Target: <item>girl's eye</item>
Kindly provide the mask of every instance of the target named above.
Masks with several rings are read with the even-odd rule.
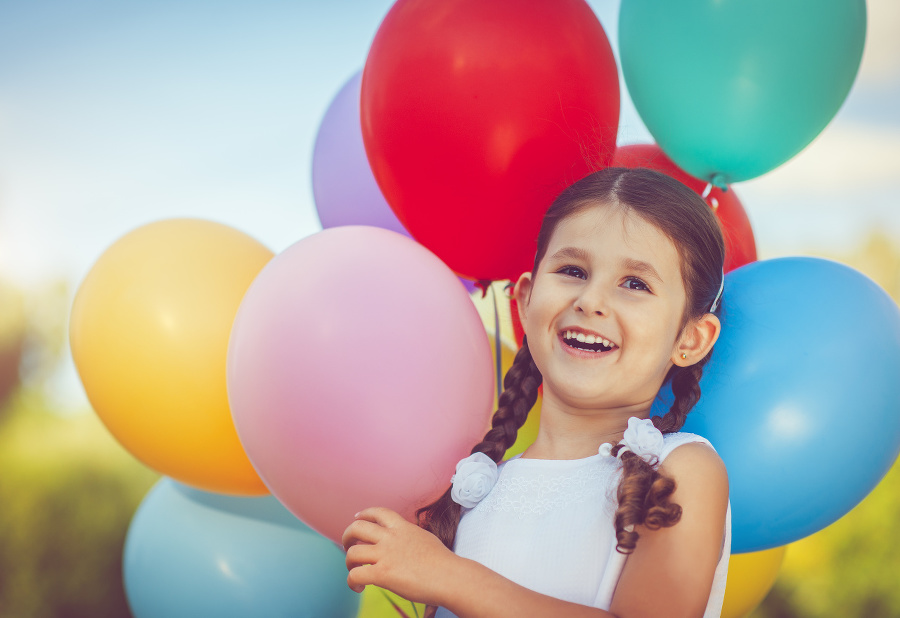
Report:
[[[578,267],[574,266],[565,266],[556,271],[558,274],[562,274],[583,279],[587,278],[586,272],[582,269]]]
[[[629,289],[641,291],[651,291],[648,285],[640,279],[633,277],[627,278],[623,284],[623,286]]]

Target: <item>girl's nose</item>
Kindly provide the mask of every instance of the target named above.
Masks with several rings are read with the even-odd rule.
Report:
[[[599,285],[586,285],[575,300],[574,306],[575,310],[587,314],[605,315],[608,312],[606,296]]]

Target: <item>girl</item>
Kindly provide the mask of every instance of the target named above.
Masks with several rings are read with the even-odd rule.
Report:
[[[721,328],[717,314],[723,286],[724,243],[717,221],[707,205],[691,190],[667,176],[649,170],[608,168],[582,179],[564,191],[548,209],[539,234],[533,272],[523,274],[513,289],[526,338],[507,376],[491,429],[458,466],[445,495],[419,512],[421,528],[386,509],[372,508],[359,513],[344,535],[350,587],[358,592],[371,583],[438,608],[437,617],[609,616],[718,616],[721,610],[730,545],[730,514],[726,471],[719,457],[703,437],[678,432],[700,395],[698,381]],[[498,465],[534,402],[539,384],[544,383],[540,428],[535,442],[519,457]],[[666,415],[649,418],[652,401],[665,381],[670,382],[676,400]]]

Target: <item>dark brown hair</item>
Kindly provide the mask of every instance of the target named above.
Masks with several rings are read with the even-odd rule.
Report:
[[[671,239],[680,257],[681,272],[687,298],[681,327],[708,312],[718,292],[722,279],[725,247],[718,221],[704,201],[688,187],[666,175],[648,169],[606,168],[582,179],[563,191],[546,212],[538,236],[534,267],[536,273],[554,232],[561,221],[594,205],[617,205],[651,223]],[[681,518],[681,507],[669,501],[676,483],[630,451],[622,454],[623,475],[617,493],[618,501],[615,522],[618,552],[632,552],[639,538],[633,526],[642,525],[652,529],[675,525]],[[534,405],[542,378],[532,359],[526,339],[505,377],[503,391],[489,431],[471,452],[483,452],[499,464],[505,452],[515,441],[518,429],[524,424],[529,410]],[[673,366],[666,377],[672,388],[675,400],[666,415],[653,417],[652,422],[663,434],[681,430],[688,413],[700,398],[699,381],[708,356],[690,367]],[[440,538],[447,547],[452,548],[460,516],[460,505],[452,501],[449,488],[437,501],[417,511],[420,524]]]

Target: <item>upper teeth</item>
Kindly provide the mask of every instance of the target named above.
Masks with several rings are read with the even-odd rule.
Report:
[[[599,343],[607,347],[612,347],[613,344],[609,341],[598,336],[591,334],[586,335],[583,333],[567,330],[565,333],[565,339],[576,339],[577,341],[590,344]]]

